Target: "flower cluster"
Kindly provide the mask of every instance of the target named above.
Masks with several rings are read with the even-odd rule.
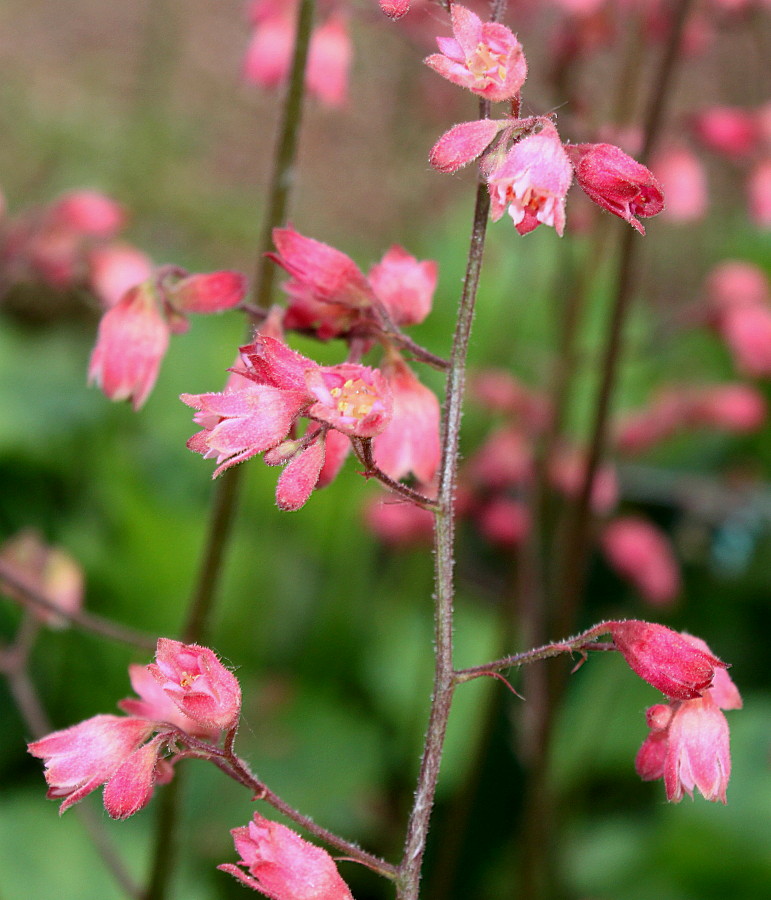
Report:
[[[441,172],[453,172],[478,158],[490,192],[492,220],[497,221],[507,210],[519,234],[527,234],[542,224],[551,225],[561,236],[564,230],[566,196],[574,178],[594,203],[623,219],[644,235],[644,228],[637,217],[652,217],[664,209],[662,189],[650,171],[616,146],[605,143],[564,145],[551,118],[542,116],[519,119],[520,91],[527,76],[527,66],[521,46],[512,31],[498,23],[483,23],[478,16],[456,2],[452,6],[453,39],[437,38],[441,53],[429,56],[424,62],[447,79],[493,102],[508,101],[515,112],[512,118],[461,123],[444,134],[434,146],[429,157],[431,164]]]
[[[276,501],[280,509],[295,510],[303,506],[314,489],[328,484],[336,475],[352,444],[367,465],[367,445],[375,467],[395,482],[412,474],[420,483],[430,484],[439,462],[439,405],[434,393],[421,384],[398,351],[399,326],[421,322],[430,310],[436,279],[436,263],[418,261],[400,247],[392,247],[366,276],[346,254],[288,228],[273,232],[277,252],[270,256],[292,276],[283,286],[290,300],[285,310],[274,309],[251,344],[241,347],[239,359],[223,392],[181,396],[182,401],[197,410],[194,421],[203,428],[188,440],[188,448],[218,462],[214,475],[261,452],[267,465],[285,465],[278,482]],[[324,367],[291,349],[284,340],[284,328],[311,334],[320,339],[343,338],[357,357],[379,343],[386,351],[382,370],[351,361]],[[301,434],[300,420],[307,420]]]
[[[163,638],[158,641],[155,665],[129,667],[131,683],[139,698],[124,699],[119,705],[128,716],[98,715],[69,728],[55,732],[28,745],[29,753],[45,761],[49,798],[61,799],[61,813],[104,784],[105,809],[114,818],[125,818],[139,811],[150,801],[156,783],[166,783],[173,777],[173,749],[187,737],[216,740],[220,733],[235,728],[240,714],[241,696],[238,681],[210,649]]]

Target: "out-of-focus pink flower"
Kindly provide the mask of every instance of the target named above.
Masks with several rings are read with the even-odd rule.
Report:
[[[333,859],[326,851],[304,840],[295,832],[283,825],[266,819],[256,812],[247,826],[231,829],[236,850],[241,858],[238,864],[224,864],[217,867],[221,870],[230,873],[248,887],[262,893],[273,900],[353,900],[351,893],[339,874]]]
[[[333,14],[313,31],[309,47],[306,77],[307,87],[310,93],[316,96],[329,107],[340,107],[347,101],[349,74],[353,51],[348,29],[347,19],[340,14]]]
[[[762,160],[753,167],[747,182],[747,188],[750,218],[757,227],[763,229],[771,229],[771,157]]]
[[[693,118],[693,129],[695,134],[704,145],[715,152],[734,158],[746,157],[756,149],[759,136],[758,122],[751,112],[740,108],[723,106],[715,106],[700,113]]]
[[[241,693],[239,684],[232,672],[225,668],[211,649],[192,644],[186,644],[170,639],[160,638],[157,645],[155,664],[150,664],[147,668],[166,694],[184,714],[206,728],[228,730],[236,724],[240,715]]]
[[[263,21],[253,33],[243,62],[242,75],[246,82],[270,89],[282,84],[288,76],[291,64],[291,57],[294,38],[294,23],[288,15],[279,14]]]
[[[759,390],[750,385],[740,384],[726,384],[711,387],[703,390],[694,405],[693,420],[706,426],[737,433],[753,432],[761,427],[766,419],[767,411],[765,399]]]
[[[642,409],[628,414],[621,419],[617,428],[616,444],[622,452],[634,454],[643,452],[677,433],[688,419],[689,398],[683,391],[670,388],[660,391],[648,406]]]
[[[680,591],[680,577],[679,568],[670,544],[662,532],[646,520],[636,516],[624,516],[616,519],[605,526],[601,538],[601,543],[610,564],[636,587],[645,600],[654,605],[662,605],[670,603]]]
[[[223,270],[211,273],[199,273],[188,275],[170,285],[166,291],[166,299],[176,312],[206,314],[223,311],[233,308],[244,298],[247,288],[245,277],[239,272]]]
[[[54,799],[64,799],[59,809],[62,813],[97,788],[117,777],[123,789],[118,796],[116,791],[111,792],[109,806],[105,803],[108,812],[115,818],[122,818],[135,812],[149,801],[152,792],[155,760],[144,759],[139,772],[132,759],[155,729],[154,723],[142,719],[109,715],[98,715],[71,727],[58,731],[28,745],[29,753],[46,761],[45,777],[49,786],[47,797]],[[120,769],[127,765],[137,778],[125,780]],[[158,745],[153,749],[157,759]]]
[[[404,16],[410,10],[410,0],[379,0],[379,4],[381,9],[385,15],[395,21]]]
[[[437,37],[437,43],[441,52],[427,57],[425,63],[448,80],[492,101],[504,101],[514,98],[519,92],[527,76],[527,64],[521,45],[514,34],[506,27],[497,23],[483,23],[477,15],[459,3],[453,3],[451,11],[453,38]]]
[[[48,222],[51,226],[89,236],[106,238],[113,237],[125,224],[125,214],[120,205],[104,194],[97,191],[83,189],[69,192],[63,195],[50,206],[47,216]]]
[[[663,626],[638,620],[627,620],[607,623],[615,644],[635,673],[672,699],[689,700],[701,697],[712,684],[716,670],[726,668],[726,664],[710,653],[701,649],[683,636]]]
[[[692,151],[682,145],[662,151],[655,159],[652,166],[666,198],[666,205],[662,214],[665,218],[678,222],[687,222],[700,220],[706,214],[708,203],[708,192],[706,174],[702,163]]]
[[[366,507],[365,516],[367,525],[380,540],[393,547],[408,547],[418,545],[430,545],[434,527],[434,516],[430,511],[414,503],[393,496],[386,498],[377,498]]]
[[[399,480],[412,473],[420,483],[432,482],[438,468],[441,452],[439,434],[440,412],[439,402],[432,390],[421,384],[410,368],[396,353],[390,355],[382,371],[393,395],[393,415],[387,428],[375,438],[373,446],[375,463],[394,480]]]
[[[527,386],[516,380],[507,370],[487,369],[474,374],[471,384],[471,389],[476,399],[491,411],[506,413],[522,423],[526,430],[541,431],[551,420],[552,412],[550,403],[543,393]]]
[[[385,307],[392,320],[399,325],[412,325],[422,323],[430,312],[437,283],[438,265],[434,260],[419,261],[400,246],[394,245],[386,252],[381,260],[370,269],[367,278],[376,297]]]
[[[735,365],[740,373],[753,377],[771,377],[771,311],[768,307],[756,305],[727,310],[719,319],[717,326],[733,357]]]
[[[453,173],[480,156],[490,145],[506,124],[489,118],[457,124],[443,134],[430,151],[429,162],[437,170],[444,173]]]
[[[526,137],[514,144],[501,166],[488,175],[488,184],[491,200],[491,216],[494,222],[499,220],[507,209],[520,235],[528,233],[543,223],[554,227],[559,236],[563,235],[565,222],[565,198],[573,177],[573,169],[554,126],[546,125],[541,133]]]
[[[651,171],[614,145],[601,143],[570,145],[566,146],[567,153],[575,168],[576,180],[587,195],[598,205],[628,222],[641,234],[645,234],[645,229],[636,217],[652,217],[664,209],[664,199],[660,186]]]
[[[89,382],[95,382],[108,398],[114,401],[131,399],[134,410],[141,408],[155,384],[161,363],[168,346],[170,329],[166,319],[160,311],[158,301],[149,281],[129,290],[120,302],[106,312],[100,322],[96,344],[92,353],[88,373]]]
[[[503,496],[499,496],[492,499],[474,512],[474,518],[482,535],[494,545],[508,549],[519,546],[530,530],[530,517],[527,507],[519,501]]]
[[[486,440],[469,461],[468,474],[476,486],[496,490],[519,485],[525,482],[531,477],[533,469],[533,455],[532,444],[520,430],[510,427],[504,427],[493,432]]]
[[[81,609],[83,600],[83,576],[81,568],[71,556],[59,548],[46,545],[35,530],[23,530],[8,540],[0,548],[0,559],[16,579],[30,590],[42,596],[64,612],[73,613]],[[53,628],[63,628],[68,624],[68,620],[52,611],[45,610],[35,605],[28,605],[36,619]],[[24,595],[0,576],[0,590],[23,605],[26,599]]]
[[[88,259],[90,286],[106,308],[114,307],[130,289],[149,279],[153,272],[153,263],[145,253],[126,243],[112,243],[92,250]]]
[[[556,452],[549,464],[549,476],[554,487],[569,497],[577,498],[582,488],[586,471],[586,457],[572,447]],[[615,468],[609,463],[600,466],[595,473],[591,496],[591,508],[598,514],[607,514],[618,503],[618,484]]]
[[[771,294],[766,276],[762,269],[754,264],[739,260],[727,260],[712,268],[707,281],[707,293],[708,301],[712,308],[718,312],[744,306],[761,306],[771,304]]]

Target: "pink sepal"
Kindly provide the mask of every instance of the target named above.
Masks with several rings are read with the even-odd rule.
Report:
[[[176,310],[187,313],[213,313],[232,308],[243,300],[247,289],[246,279],[242,274],[234,271],[219,271],[214,273],[189,275],[167,289],[167,298]]]
[[[429,155],[429,163],[437,170],[444,173],[453,173],[480,156],[495,138],[505,123],[490,119],[483,119],[475,121],[461,123],[454,126],[442,135],[433,147]]]
[[[374,265],[368,273],[368,279],[376,296],[384,305],[393,321],[399,325],[411,325],[418,324],[425,320],[431,309],[438,273],[438,265],[434,260],[419,261],[398,245],[394,245],[384,255],[380,262]]]
[[[283,511],[295,511],[301,508],[308,500],[318,481],[319,475],[325,459],[325,443],[323,439],[317,439],[288,462],[278,480],[276,492],[276,504]]]
[[[156,778],[156,767],[162,743],[165,739],[165,735],[160,735],[136,749],[122,764],[106,784],[103,795],[104,805],[109,815],[115,819],[124,819],[134,814],[146,806],[152,797]]]

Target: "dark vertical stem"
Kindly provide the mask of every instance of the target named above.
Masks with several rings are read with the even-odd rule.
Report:
[[[304,77],[316,0],[299,0],[294,51],[289,83],[284,99],[264,226],[260,237],[254,294],[255,303],[264,309],[270,305],[273,290],[274,270],[267,262],[264,254],[270,249],[272,230],[283,222],[286,214],[297,152],[304,93]],[[207,537],[199,572],[183,629],[183,638],[189,642],[203,641],[223,572],[225,557],[231,535],[243,476],[239,466],[224,472],[215,489]],[[156,829],[155,853],[148,886],[144,900],[165,900],[169,892],[178,854],[180,775],[179,769],[173,781],[166,786],[160,800]]]

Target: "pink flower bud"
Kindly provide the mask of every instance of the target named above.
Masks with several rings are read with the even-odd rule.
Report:
[[[55,732],[28,745],[29,753],[46,761],[45,777],[49,787],[47,797],[55,799],[64,798],[60,808],[61,813],[103,784],[110,781],[121,767],[152,733],[155,724],[142,719],[105,715],[98,715],[69,728]],[[138,792],[148,800],[149,796],[146,786],[145,775]],[[125,780],[122,786],[127,790],[134,790]]]
[[[306,503],[317,484],[325,458],[325,440],[317,439],[297,454],[289,461],[278,480],[276,495],[276,503],[279,509],[286,511],[295,511],[299,509]]]
[[[232,308],[242,301],[246,293],[247,286],[245,277],[240,273],[232,271],[219,271],[214,273],[189,275],[165,290],[167,299],[176,310],[185,313],[213,313]]]
[[[718,153],[735,158],[745,157],[755,149],[759,136],[759,129],[757,121],[751,112],[736,107],[716,106],[702,112],[693,118],[693,127],[696,135],[706,147]]]
[[[566,150],[575,168],[576,179],[583,190],[598,205],[628,222],[643,235],[646,231],[635,216],[647,217],[654,216],[664,209],[663,193],[657,181],[649,170],[613,144],[590,144],[568,145]]]
[[[125,215],[121,207],[113,200],[100,192],[91,190],[79,190],[63,194],[50,208],[47,215],[48,222],[55,227],[73,231],[79,234],[97,237],[111,237],[125,225]]]
[[[512,99],[518,94],[527,76],[527,64],[521,45],[514,34],[506,27],[497,23],[483,23],[475,13],[458,3],[453,3],[451,11],[453,38],[436,38],[441,53],[426,57],[425,63],[448,80],[494,102]]]
[[[683,636],[663,626],[638,620],[607,623],[615,644],[635,673],[666,695],[675,699],[686,700],[700,697],[711,685],[717,668],[727,668],[725,664],[712,654],[698,649]]]
[[[169,325],[159,309],[152,286],[147,282],[131,289],[120,302],[105,313],[100,322],[96,344],[91,356],[88,376],[90,382],[95,382],[112,401],[131,399],[135,411],[143,405],[154,385],[169,342]]]
[[[241,858],[239,865],[225,864],[217,867],[231,874],[247,886],[262,893],[273,900],[353,900],[351,893],[339,874],[332,858],[326,851],[307,842],[286,826],[270,821],[255,813],[252,821],[245,827],[236,828],[231,831],[236,849]],[[245,868],[249,874],[242,871],[238,866]]]
[[[224,667],[217,657],[210,649],[193,644],[189,645],[170,639],[160,638],[157,645],[156,664],[151,664],[147,667],[169,697],[185,715],[207,728],[216,728],[227,730],[235,726],[240,713],[241,695],[240,687],[234,675]]]
[[[707,300],[711,307],[719,313],[733,308],[745,306],[763,306],[771,303],[771,291],[764,271],[757,265],[739,260],[727,260],[712,268],[706,282]]]
[[[437,281],[437,263],[431,260],[419,261],[399,246],[394,245],[386,252],[381,261],[373,266],[367,276],[369,282],[376,297],[385,307],[393,321],[399,325],[409,325],[418,324],[424,320],[430,312]]]
[[[456,125],[440,137],[430,152],[429,161],[434,168],[443,173],[453,173],[480,156],[492,142],[500,131],[501,123],[491,119],[482,119]]]
[[[409,11],[410,5],[410,0],[379,0],[379,4],[381,9],[386,16],[395,21],[401,18]]]
[[[634,516],[626,516],[615,519],[605,527],[601,539],[602,546],[611,565],[637,588],[645,600],[654,605],[664,605],[670,603],[680,591],[680,579],[679,568],[671,547],[665,536],[647,520]]]
[[[306,83],[308,91],[329,107],[340,107],[346,102],[348,90],[349,73],[353,52],[346,19],[338,14],[330,17],[313,31],[310,42],[306,74]]]

